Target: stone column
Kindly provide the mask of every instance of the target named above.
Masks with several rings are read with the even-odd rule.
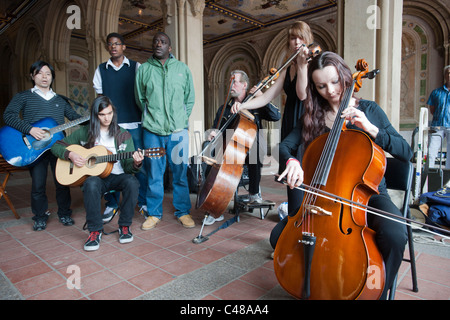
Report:
[[[381,71],[376,82],[376,100],[383,108],[394,127],[398,130],[400,122],[401,80],[402,32],[402,26],[403,0],[379,0],[381,19],[381,26],[378,37],[377,54],[378,67]]]
[[[177,59],[187,64],[192,74],[195,90],[195,104],[190,119],[190,124],[189,128],[191,141],[190,145],[191,151],[191,155],[198,153],[194,145],[195,139],[194,132],[199,131],[202,137],[205,130],[204,117],[204,77],[203,54],[203,13],[205,6],[204,0],[162,0],[161,3],[164,19],[164,29],[171,39],[172,45],[172,52]]]
[[[371,80],[364,80],[362,90],[356,95],[362,98],[376,101],[384,110],[395,128],[399,128],[400,111],[401,59],[402,16],[403,0],[346,0],[338,2],[338,51],[343,57],[354,73],[357,60],[363,58],[368,62],[370,69],[380,69],[380,73],[375,81]]]

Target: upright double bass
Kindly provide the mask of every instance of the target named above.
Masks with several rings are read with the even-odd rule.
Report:
[[[206,211],[216,219],[225,211],[237,188],[241,178],[246,157],[256,138],[257,130],[253,115],[249,112],[245,110],[241,110],[240,112],[232,116],[221,129],[220,132],[207,148],[203,150],[199,157],[212,166],[198,193],[196,207]],[[267,77],[258,84],[255,92],[247,96],[243,102],[248,101],[254,97],[256,93],[278,78],[280,72],[286,68],[297,56],[301,51],[301,47],[278,69],[271,69],[271,75]],[[314,43],[308,46],[311,57],[321,52],[321,47]],[[215,159],[205,157],[206,149],[211,150],[216,147],[216,154]],[[222,150],[217,150],[217,142],[222,143]],[[233,134],[225,134],[230,131]]]
[[[301,207],[295,216],[290,217],[277,243],[274,254],[274,267],[277,278],[282,287],[296,298],[317,300],[378,299],[383,292],[385,277],[384,262],[375,242],[375,232],[367,227],[366,212],[362,208],[346,206],[341,203],[306,192]],[[357,71],[354,75],[353,85],[345,90],[335,122],[331,131],[318,137],[308,146],[303,157],[304,184],[324,191],[342,198],[366,205],[371,195],[378,193],[378,186],[384,175],[386,164],[385,152],[364,133],[358,130],[349,130],[344,127],[345,120],[339,116],[348,106],[354,92],[361,88],[361,79],[369,75],[368,64],[363,60],[358,60]]]

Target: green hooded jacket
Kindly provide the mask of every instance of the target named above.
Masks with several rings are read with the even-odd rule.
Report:
[[[152,57],[146,62],[141,65],[136,75],[135,91],[136,101],[143,114],[142,117],[142,126],[147,130],[157,135],[166,136],[189,127],[189,118],[193,108],[195,100],[195,96],[192,75],[187,65],[170,55],[163,66],[159,60]]]

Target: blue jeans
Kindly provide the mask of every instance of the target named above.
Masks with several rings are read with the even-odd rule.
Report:
[[[137,173],[135,175],[139,182],[139,187],[138,206],[140,207],[146,204],[147,180],[147,175],[143,166],[140,171]],[[140,124],[137,129],[128,129],[128,131],[132,136],[133,142],[136,150],[140,149],[144,149],[143,144],[143,134],[142,127]],[[114,193],[109,193],[104,196],[106,203],[106,207],[118,208],[118,204],[120,197],[120,192]]]
[[[184,130],[167,136],[160,136],[152,133],[147,130],[143,130],[144,144],[145,148],[164,148],[166,151],[166,156],[153,159],[145,158],[145,165],[148,178],[147,203],[148,214],[161,219],[163,214],[164,182],[164,176],[167,158],[173,177],[173,205],[175,208],[175,216],[179,218],[190,213],[191,204],[187,176],[187,168],[189,152],[189,143],[188,130]]]

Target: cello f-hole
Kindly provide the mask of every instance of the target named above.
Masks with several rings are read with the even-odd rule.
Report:
[[[346,235],[350,235],[352,232],[353,231],[352,228],[348,228],[345,230],[344,231],[343,223],[343,219],[344,211],[343,213],[344,207],[344,206],[341,202],[340,206],[339,223],[339,229],[342,234]]]

